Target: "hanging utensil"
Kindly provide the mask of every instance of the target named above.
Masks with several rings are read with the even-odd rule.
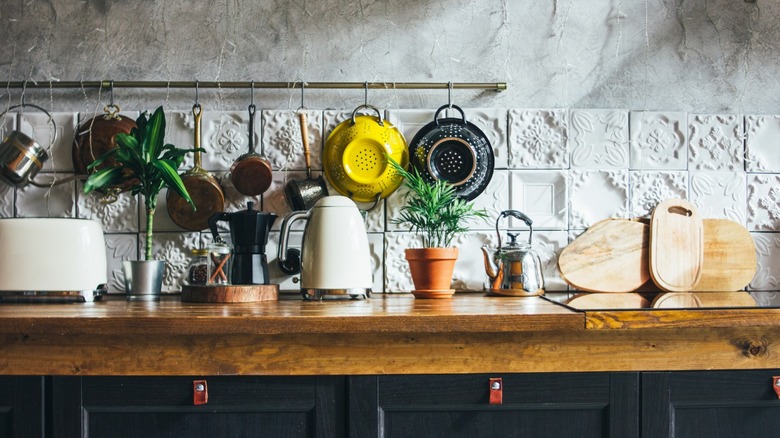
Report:
[[[386,160],[387,155],[405,168],[409,161],[409,151],[406,141],[400,131],[387,120],[382,119],[380,111],[376,107],[364,104],[357,107],[352,113],[351,118],[340,123],[328,136],[323,154],[323,166],[327,180],[339,193],[357,202],[375,202],[390,195],[402,184],[403,179]],[[377,115],[357,114],[366,109]]]
[[[306,179],[293,179],[289,180],[284,189],[284,195],[288,204],[293,211],[309,210],[320,199],[328,195],[327,187],[323,178],[321,175],[315,178],[312,177],[311,169],[307,122],[307,114],[305,108],[300,108],[297,114],[300,126],[301,136],[307,175]]]
[[[109,158],[102,165],[88,171],[88,166],[99,157],[117,147],[115,136],[120,133],[130,134],[133,128],[137,127],[134,119],[120,115],[121,108],[114,103],[114,92],[113,81],[111,81],[110,96],[109,104],[104,107],[104,114],[96,116],[86,121],[78,127],[73,143],[72,152],[73,163],[76,174],[86,176],[99,170],[117,165],[115,158]],[[135,184],[135,181],[126,181],[115,188],[119,191],[123,191]]]
[[[23,186],[29,183],[36,185],[33,179],[42,168],[49,155],[46,149],[41,146],[37,141],[18,130],[10,132],[0,144],[0,177],[11,185]],[[52,145],[56,137],[56,125],[50,113],[41,107],[24,102],[20,104],[11,106],[0,114],[0,121],[10,109],[30,107],[40,110],[48,116],[48,120],[51,124],[53,136],[51,140]]]
[[[453,185],[458,196],[468,201],[473,200],[486,189],[492,177],[495,163],[494,153],[491,145],[485,133],[472,123],[466,121],[465,113],[459,106],[448,104],[439,108],[434,115],[434,120],[426,125],[417,132],[410,145],[412,165],[430,181],[443,180]],[[438,118],[443,110],[453,108],[460,113],[461,118]]]
[[[232,182],[237,191],[242,194],[248,196],[256,196],[265,192],[270,186],[273,180],[271,164],[265,156],[255,152],[255,146],[254,142],[255,132],[255,116],[256,108],[253,103],[249,105],[249,152],[240,156],[233,164],[230,169]]]
[[[167,207],[169,215],[174,223],[180,227],[192,231],[199,231],[208,228],[208,219],[215,213],[224,211],[225,198],[221,187],[213,175],[201,167],[201,123],[202,109],[200,104],[196,102],[192,110],[195,122],[194,146],[196,150],[194,154],[194,167],[182,175],[182,181],[196,208],[195,212],[187,201],[174,191],[169,190],[167,196]]]

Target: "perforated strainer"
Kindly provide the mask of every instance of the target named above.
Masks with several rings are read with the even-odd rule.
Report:
[[[439,108],[434,115],[434,120],[420,129],[411,142],[412,155],[412,163],[419,172],[430,181],[443,180],[453,185],[458,196],[468,201],[473,199],[484,191],[492,177],[495,159],[493,150],[485,134],[476,126],[466,120],[464,112],[460,107],[453,105],[446,105]],[[449,107],[461,113],[461,118],[439,118],[440,113]]]
[[[351,117],[338,125],[328,137],[323,154],[323,166],[327,180],[336,191],[358,202],[372,202],[387,197],[400,186],[403,180],[387,162],[385,153],[405,167],[409,161],[408,146],[401,132],[387,120],[383,120],[378,109],[369,105],[361,105],[354,110]],[[361,110],[369,110],[376,113],[376,116],[358,115]]]

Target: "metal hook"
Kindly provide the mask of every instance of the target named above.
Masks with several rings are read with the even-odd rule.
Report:
[[[195,106],[200,106],[199,101],[199,82],[197,79],[195,82]]]
[[[304,100],[304,94],[305,84],[306,84],[303,80],[301,83],[301,104],[299,109],[305,109]]]
[[[256,106],[254,104],[254,81],[251,81],[250,86],[251,91],[250,98],[250,106],[252,107]]]
[[[365,81],[364,84],[364,105],[368,106],[368,91],[369,85],[368,81]]]
[[[448,108],[450,108],[451,109],[453,105],[452,100],[453,83],[451,82],[452,81],[448,82]]]

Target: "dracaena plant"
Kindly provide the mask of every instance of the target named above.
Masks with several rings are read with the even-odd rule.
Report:
[[[412,231],[421,236],[424,248],[450,247],[455,236],[468,230],[467,223],[477,219],[485,220],[487,216],[485,209],[475,209],[473,204],[458,197],[454,186],[442,180],[431,182],[421,175],[415,167],[408,171],[390,157],[386,157],[391,166],[404,178],[404,186],[410,191],[406,194],[405,205],[401,208],[398,218],[392,219],[393,223],[408,227]]]
[[[187,191],[177,170],[181,165],[186,154],[195,151],[195,149],[181,149],[171,144],[164,144],[165,128],[165,118],[162,106],[159,106],[149,118],[144,111],[136,120],[137,127],[132,129],[130,134],[120,133],[115,136],[116,147],[96,159],[87,167],[90,172],[112,157],[117,165],[99,170],[91,174],[86,181],[83,188],[85,194],[100,189],[105,189],[122,184],[128,184],[132,195],[142,194],[145,200],[146,222],[145,260],[152,260],[153,222],[158,195],[164,187],[175,191],[195,209],[195,205]]]

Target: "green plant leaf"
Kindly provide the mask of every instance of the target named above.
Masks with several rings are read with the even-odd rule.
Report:
[[[168,187],[172,189],[184,199],[192,206],[194,211],[196,207],[189,194],[181,178],[174,167],[167,160],[154,161],[154,166],[159,170],[163,180]]]
[[[146,156],[147,161],[157,158],[159,154],[163,149],[165,128],[165,119],[162,106],[157,108],[149,119],[146,128],[146,139],[147,143]]]
[[[117,147],[106,152],[96,159],[91,163],[87,166],[87,170],[91,170],[101,165],[108,159],[117,153],[118,149]]]
[[[83,188],[84,193],[87,194],[94,190],[104,188],[122,180],[122,167],[111,167],[109,168],[100,170],[89,176],[85,182]]]

